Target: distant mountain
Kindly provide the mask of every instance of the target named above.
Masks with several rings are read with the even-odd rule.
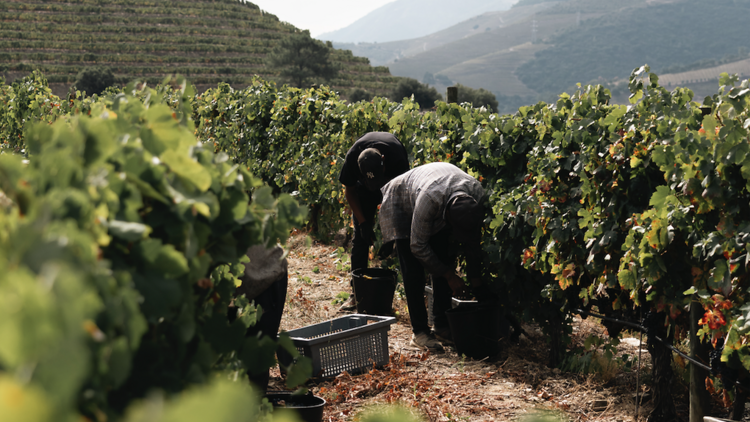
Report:
[[[558,2],[552,2],[525,7],[514,7],[510,10],[490,12],[486,12],[480,15],[471,17],[450,27],[423,37],[380,43],[349,43],[333,42],[334,48],[351,50],[353,54],[369,58],[372,65],[377,66],[383,65],[401,67],[397,63],[403,60],[410,62],[413,56],[416,62],[421,62],[422,54],[446,45],[450,45],[454,43],[467,44],[468,50],[458,56],[446,58],[451,64],[459,63],[465,54],[475,57],[478,53],[473,50],[479,49],[481,54],[493,52],[510,42],[511,46],[531,40],[531,28],[520,29],[514,26],[518,22],[526,22],[533,15],[554,6]],[[405,70],[402,76],[421,77],[425,70],[420,70],[413,71]],[[514,31],[505,30],[512,27]]]
[[[539,92],[552,93],[568,89],[576,84],[627,78],[633,69],[648,63],[653,71],[661,73],[668,69],[709,59],[719,59],[745,51],[745,59],[750,43],[748,36],[747,18],[750,14],[750,0],[691,0],[669,1],[649,1],[634,7],[619,7],[596,19],[589,20],[545,41],[546,48],[535,55],[534,59],[520,66],[517,72],[522,81]],[[574,12],[569,8],[575,1],[571,1],[561,5],[556,9]]]
[[[633,69],[648,63],[657,74],[676,74],[664,78],[665,86],[678,84],[695,89],[696,99],[716,91],[720,65],[737,63],[723,68],[736,70],[730,73],[750,74],[750,62],[746,61],[750,47],[746,17],[750,15],[750,0],[629,0],[573,0],[557,1],[521,0],[509,10],[481,14],[428,36],[386,43],[334,44],[337,48],[351,49],[357,55],[368,57],[373,64],[388,66],[393,75],[414,78],[442,90],[452,84],[486,89],[496,94],[502,104],[523,105],[553,98],[562,92],[575,90],[575,84],[601,83],[613,85],[627,78]]]
[[[459,2],[452,0],[396,0],[379,8],[348,26],[342,29],[322,34],[316,37],[322,40],[346,43],[373,42],[377,43],[415,38],[427,35],[441,30],[462,21],[486,12],[507,10],[519,0],[463,0]]]

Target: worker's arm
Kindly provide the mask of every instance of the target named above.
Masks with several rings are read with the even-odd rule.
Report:
[[[464,296],[467,292],[466,286],[464,282],[455,272],[451,270],[446,272],[443,276],[447,280],[448,284],[452,291],[453,295],[457,297]]]
[[[366,220],[362,211],[359,200],[355,188],[351,188],[345,185],[345,197],[354,216],[359,224],[363,224]]]

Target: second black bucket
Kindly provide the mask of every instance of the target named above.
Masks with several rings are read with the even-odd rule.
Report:
[[[391,315],[393,299],[396,285],[396,275],[395,271],[381,268],[356,269],[352,274],[352,284],[357,306],[357,312],[361,314],[378,315]]]
[[[266,396],[275,409],[284,409],[296,414],[297,418],[303,422],[321,422],[323,415],[324,407],[327,401],[321,397],[310,394],[306,395],[296,396],[289,392],[282,392],[268,392]]]
[[[500,351],[500,339],[507,336],[509,331],[509,325],[503,314],[502,309],[497,306],[482,304],[467,304],[446,311],[452,336],[458,353],[474,359],[491,358],[497,355]]]

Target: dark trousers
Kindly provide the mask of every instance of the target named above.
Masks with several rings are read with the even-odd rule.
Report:
[[[351,271],[359,269],[368,268],[370,243],[360,235],[359,224],[355,216],[353,217],[354,235],[352,242],[351,259]],[[378,205],[382,202],[382,193],[370,191],[364,186],[358,183],[355,188],[355,192],[359,200],[360,206],[365,218],[369,222],[374,223],[374,220]],[[369,239],[374,239],[374,234],[371,230],[369,234]]]
[[[275,341],[278,339],[278,333],[286,299],[286,295],[288,283],[288,278],[287,274],[283,274],[262,293],[254,299],[256,306],[261,306],[263,312],[259,321],[253,326],[249,327],[246,333],[248,337],[260,335],[269,337]],[[265,371],[259,374],[247,373],[251,382],[263,391],[267,389],[269,381],[269,371]]]
[[[411,239],[400,239],[395,242],[400,265],[413,333],[417,334],[429,331],[427,310],[424,298],[424,291],[426,280],[425,270],[420,262],[412,253],[409,244]],[[432,275],[434,326],[438,328],[448,327],[448,322],[445,313],[451,306],[452,292],[444,276]],[[431,247],[441,261],[451,266],[455,265],[457,257],[457,249],[454,243],[450,241],[450,229],[446,228],[430,238]]]

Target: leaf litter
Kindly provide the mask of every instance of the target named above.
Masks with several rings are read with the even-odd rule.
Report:
[[[648,353],[643,350],[640,378],[634,370],[619,370],[590,374],[573,373],[547,367],[547,338],[538,327],[532,324],[524,324],[525,333],[517,343],[503,341],[500,355],[493,360],[475,360],[458,355],[451,346],[443,353],[431,353],[409,346],[411,331],[403,289],[397,289],[394,306],[396,321],[390,328],[388,336],[390,363],[382,368],[372,368],[362,374],[354,375],[344,372],[333,378],[310,380],[307,387],[315,394],[326,399],[323,421],[356,421],[360,412],[369,407],[382,404],[398,404],[407,407],[424,421],[505,421],[518,419],[540,410],[557,412],[561,418],[573,421],[605,421],[620,422],[645,420],[652,407],[649,388],[643,380],[649,378]],[[339,247],[308,241],[304,233],[295,233],[288,242],[289,282],[286,305],[281,324],[281,330],[290,330],[347,315],[352,312],[339,312],[343,296],[351,292],[350,277],[345,267],[335,264],[341,260]],[[605,328],[592,318],[583,320],[576,318],[572,336],[573,343],[582,345],[590,334],[605,335]],[[284,379],[277,367],[271,370],[270,390],[284,390]],[[617,349],[637,357],[639,344],[631,339]],[[679,414],[686,414],[687,408],[682,397],[676,397]],[[641,401],[636,418],[636,379],[640,380],[638,395]]]

